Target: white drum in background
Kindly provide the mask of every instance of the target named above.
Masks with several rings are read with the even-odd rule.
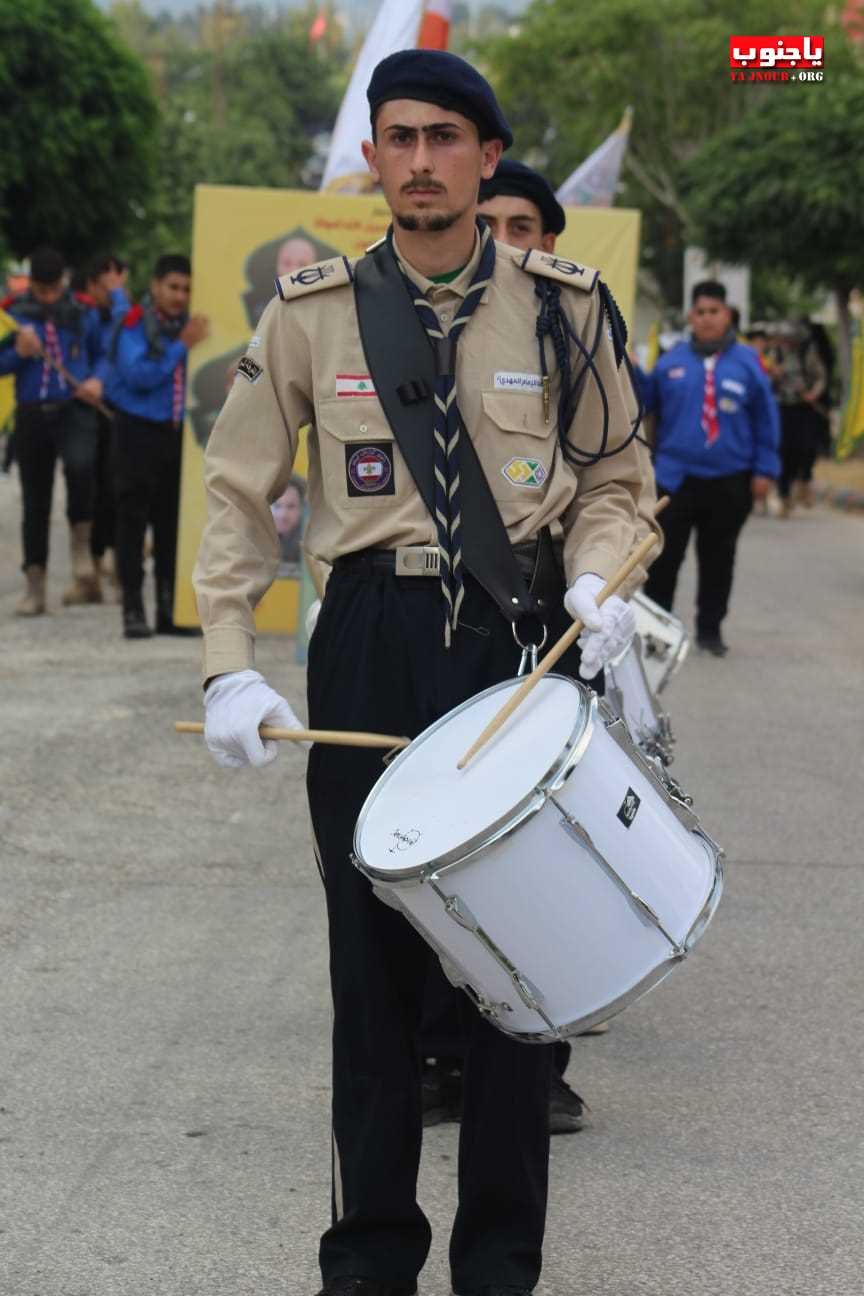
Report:
[[[637,630],[642,640],[644,668],[649,685],[653,692],[658,695],[663,691],[688,654],[690,643],[690,637],[683,623],[640,591],[632,595],[631,604],[635,615]]]
[[[607,702],[615,714],[623,718],[634,741],[646,756],[659,759],[667,766],[673,761],[672,746],[674,739],[668,715],[660,707],[646,675],[643,646],[638,632],[619,656],[610,661],[605,668],[605,693]]]
[[[703,831],[685,799],[657,766],[640,755],[623,724],[586,686],[549,673],[463,772],[456,763],[521,681],[507,681],[457,707],[413,741],[378,780],[359,815],[354,838],[355,864],[373,883],[379,896],[403,912],[441,957],[446,972],[504,1032],[529,1042],[547,1042],[572,1035],[614,1015],[666,976],[697,942],[712,916],[722,891],[722,852]]]

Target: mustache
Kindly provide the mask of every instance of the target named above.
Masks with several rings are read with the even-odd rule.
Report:
[[[403,186],[401,192],[405,194],[420,191],[425,191],[446,192],[445,187],[439,182],[428,180],[416,180],[408,183]]]

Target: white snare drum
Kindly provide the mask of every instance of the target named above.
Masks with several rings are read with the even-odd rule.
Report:
[[[643,648],[639,634],[635,634],[625,650],[605,666],[605,686],[606,700],[615,714],[623,718],[634,741],[648,758],[658,757],[666,766],[672,762],[672,746],[674,738],[668,716],[661,709],[648,681],[645,668]]]
[[[657,696],[665,689],[672,677],[686,658],[690,644],[690,637],[683,623],[640,591],[633,595],[631,603],[636,619],[637,630],[642,640],[644,669],[650,687]]]
[[[617,1013],[667,975],[699,939],[715,910],[722,890],[722,854],[670,781],[635,749],[624,724],[583,685],[550,673],[463,772],[456,762],[521,681],[507,681],[457,707],[413,741],[383,774],[365,802],[354,833],[355,862],[384,900],[400,908],[441,957],[447,973],[503,1031],[525,1041],[545,1042],[575,1034]]]

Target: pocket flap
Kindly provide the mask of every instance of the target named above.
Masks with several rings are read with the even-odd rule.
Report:
[[[393,432],[377,397],[348,397],[325,398],[318,403],[316,422],[319,432],[325,431],[341,442],[365,441],[393,441]]]
[[[544,422],[542,394],[536,393],[506,392],[482,392],[483,412],[503,431],[525,434],[538,437],[548,437],[554,430],[555,425],[551,418],[548,424]]]

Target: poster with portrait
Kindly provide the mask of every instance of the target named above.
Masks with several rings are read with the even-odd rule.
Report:
[[[236,373],[236,367],[274,290],[274,279],[317,260],[337,255],[359,256],[386,232],[390,214],[381,196],[345,196],[312,192],[200,185],[196,190],[193,244],[193,311],[210,317],[210,337],[191,352],[188,380],[188,414],[184,440],[175,618],[181,625],[198,625],[191,577],[205,519],[203,456],[208,437]],[[281,499],[270,504],[280,557],[278,577],[255,611],[258,631],[294,633],[313,594],[304,571],[302,544],[306,507],[306,441],[302,433],[292,479]],[[558,241],[558,254],[600,267],[626,319],[632,318],[639,244],[639,213],[624,209],[568,208],[568,228]]]

